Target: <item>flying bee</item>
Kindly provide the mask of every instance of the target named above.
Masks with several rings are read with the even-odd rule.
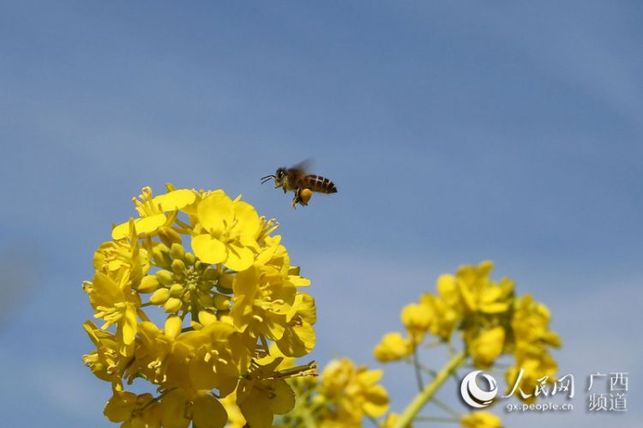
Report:
[[[298,203],[303,206],[308,205],[308,202],[312,196],[312,192],[329,194],[337,192],[337,188],[333,182],[327,178],[317,175],[307,173],[307,162],[302,162],[290,168],[281,167],[276,170],[275,174],[268,175],[261,178],[261,184],[274,180],[275,188],[282,188],[284,192],[293,191],[294,195],[292,202],[293,209]]]

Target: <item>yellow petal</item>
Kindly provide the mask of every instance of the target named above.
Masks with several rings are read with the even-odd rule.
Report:
[[[295,406],[295,393],[287,383],[281,379],[277,381],[271,382],[272,394],[270,394],[271,399],[270,404],[272,411],[276,414],[286,414]]]
[[[111,422],[123,422],[130,418],[132,412],[136,406],[136,394],[129,392],[117,392],[110,398],[105,407],[103,413]]]
[[[192,407],[193,415],[193,422],[196,427],[203,428],[220,428],[224,427],[227,421],[227,414],[222,404],[217,399],[210,395],[205,395],[195,400],[195,401]]]
[[[125,312],[123,327],[123,342],[125,345],[129,345],[133,343],[135,338],[137,329],[136,312],[136,308],[132,305],[128,305],[128,306]]]
[[[257,393],[252,391],[246,400],[237,403],[249,427],[256,428],[272,428],[273,412],[271,411],[270,404],[267,399]]]
[[[312,296],[305,293],[297,293],[292,309],[298,315],[305,321],[310,324],[314,324],[316,321],[316,309],[315,302]]]
[[[164,212],[178,210],[183,208],[188,205],[192,204],[196,199],[196,195],[194,191],[187,189],[179,189],[154,197],[152,201],[154,205],[159,207]]]
[[[362,372],[358,374],[358,377],[361,382],[366,385],[372,385],[376,383],[383,377],[383,372],[380,368],[375,370],[367,370]]]
[[[282,338],[276,342],[279,349],[285,356],[296,357],[301,357],[311,352],[315,345],[316,340],[314,328],[309,323],[304,323],[300,325],[294,325],[286,329]]]
[[[250,267],[253,263],[255,259],[254,254],[251,250],[245,247],[240,246],[231,244],[227,246],[228,252],[228,256],[224,263],[226,267],[238,272],[245,270]]]
[[[183,394],[180,390],[173,390],[163,397],[161,404],[163,410],[162,419],[162,426],[165,428],[187,428],[191,420],[185,418],[185,398]]]
[[[231,227],[234,219],[234,213],[232,201],[222,190],[217,190],[209,195],[198,204],[197,211],[200,224],[208,231],[215,234],[221,233],[226,227]]]
[[[151,216],[140,218],[135,221],[136,232],[139,234],[143,233],[148,234],[153,232],[161,226],[165,224],[166,218],[164,214],[156,214]]]
[[[366,401],[364,404],[363,408],[366,414],[375,418],[382,416],[388,409],[389,403],[387,391],[382,385],[375,385],[366,391],[365,397]]]
[[[112,239],[117,240],[125,238],[129,235],[129,222],[125,222],[118,225],[112,229]]]
[[[298,287],[302,287],[309,286],[311,283],[309,279],[307,278],[296,275],[289,275],[288,278],[289,282],[291,282],[294,286]]]
[[[223,262],[227,256],[227,251],[226,247],[222,242],[208,234],[200,234],[202,235],[193,236],[191,245],[195,254],[201,261],[214,264]]]
[[[245,236],[256,238],[261,230],[261,221],[254,207],[246,202],[244,201],[238,201],[234,203],[234,213],[239,229],[239,233]]]

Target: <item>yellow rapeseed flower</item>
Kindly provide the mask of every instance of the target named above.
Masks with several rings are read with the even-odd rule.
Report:
[[[474,412],[465,415],[461,417],[460,421],[462,428],[502,428],[502,422],[500,418],[496,415],[491,413],[485,412]]]
[[[198,223],[192,241],[192,246],[197,257],[204,262],[214,264],[221,263],[228,268],[237,271],[243,271],[251,266],[259,249],[258,240],[262,227],[262,222],[255,209],[248,203],[238,200],[232,200],[222,191],[216,191],[211,193],[198,203],[197,211]]]
[[[493,282],[490,278],[490,273],[493,268],[493,263],[489,261],[485,261],[476,266],[463,266],[458,269],[454,279],[457,283],[458,289],[461,295],[465,312],[478,312],[488,314],[494,314],[505,312],[509,309],[513,295],[513,282],[506,278],[503,279],[498,283]]]
[[[137,210],[140,216],[140,218],[134,220],[134,227],[137,234],[150,234],[155,232],[161,227],[169,223],[173,220],[172,216],[168,216],[166,213],[182,209],[195,202],[197,198],[197,192],[189,189],[184,189],[169,191],[168,193],[153,197],[151,188],[145,186],[138,198],[133,198]],[[130,226],[128,222],[117,225],[112,231],[112,239],[119,240],[127,237],[130,232]]]
[[[482,330],[473,336],[469,338],[465,331],[465,340],[468,344],[468,349],[473,359],[473,362],[476,367],[487,367],[493,364],[498,357],[502,354],[504,348],[506,332],[504,327],[500,326]]]
[[[379,343],[374,347],[373,354],[376,359],[381,362],[387,362],[396,361],[404,358],[412,352],[413,347],[411,342],[403,337],[400,333],[395,332],[384,335]]]
[[[322,372],[321,379],[318,389],[320,396],[319,400],[325,404],[322,419],[330,421],[341,421],[348,424],[353,423],[359,424],[365,415],[374,418],[380,417],[387,411],[389,402],[386,389],[378,383],[384,373],[380,370],[369,370],[364,367],[356,367],[351,360],[345,358],[331,361]]]
[[[423,340],[424,335],[429,329],[433,320],[434,313],[429,306],[420,304],[413,303],[407,305],[402,309],[401,318],[402,323],[408,332],[414,343],[419,343]]]

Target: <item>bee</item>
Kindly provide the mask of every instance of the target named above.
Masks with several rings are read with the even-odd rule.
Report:
[[[284,192],[293,191],[294,195],[292,202],[293,209],[298,203],[303,206],[308,205],[308,202],[312,196],[312,192],[329,194],[337,192],[337,188],[333,182],[327,178],[318,175],[308,174],[307,170],[308,162],[302,162],[289,168],[283,167],[278,168],[274,174],[268,175],[261,178],[262,184],[274,179],[275,188],[282,188]]]

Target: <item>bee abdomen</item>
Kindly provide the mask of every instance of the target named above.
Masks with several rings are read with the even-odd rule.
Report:
[[[325,193],[336,193],[337,189],[335,185],[332,181],[327,178],[321,176],[313,175],[307,175],[304,179],[304,185],[311,190],[316,192]]]

